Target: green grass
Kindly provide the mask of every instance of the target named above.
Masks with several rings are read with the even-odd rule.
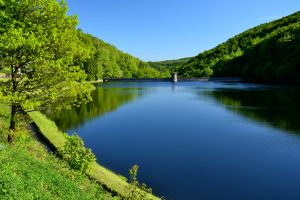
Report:
[[[28,113],[31,118],[35,123],[38,127],[41,133],[51,144],[57,148],[59,148],[63,147],[66,141],[66,139],[63,132],[59,131],[55,123],[47,118],[46,116],[39,112],[32,112]]]
[[[107,192],[102,186],[75,171],[71,170],[70,169],[67,164],[58,159],[53,155],[47,153],[44,147],[40,143],[28,136],[20,142],[14,145],[0,144],[0,178],[0,199],[20,199],[24,200],[39,199],[56,199],[70,200],[73,199],[121,199],[117,197],[112,197],[111,193]]]
[[[126,181],[124,177],[120,176],[109,170],[95,162],[91,164],[90,169],[87,173],[88,175],[102,184],[114,192],[124,197],[128,197],[128,189],[129,185]],[[51,144],[57,148],[62,147],[66,141],[63,132],[59,131],[55,123],[48,119],[46,116],[39,112],[30,112],[29,115],[36,124],[40,130],[42,134]],[[154,199],[160,199],[151,194],[147,194],[147,199]]]
[[[15,138],[15,144],[6,144],[7,133],[8,131],[10,119],[10,106],[4,104],[0,104],[0,159],[0,199],[20,199],[24,200],[39,199],[61,199],[65,200],[78,199],[122,199],[119,197],[113,197],[112,193],[103,188],[97,181],[81,174],[77,171],[70,169],[69,165],[52,154],[47,152],[46,148],[29,133],[25,127],[27,124],[26,118],[18,120],[17,125],[18,129],[14,132]],[[46,121],[41,128],[48,129],[50,133],[59,133],[54,123],[50,121]],[[60,140],[55,144],[62,144]],[[65,137],[57,137],[63,139]],[[52,140],[56,139],[53,136]]]

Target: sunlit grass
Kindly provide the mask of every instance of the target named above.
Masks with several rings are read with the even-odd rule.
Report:
[[[63,132],[59,131],[55,123],[47,118],[46,116],[39,112],[30,112],[29,115],[33,120],[38,127],[42,134],[43,135],[47,138],[52,145],[58,148],[59,148],[63,147],[66,141],[66,139],[63,134],[65,134]]]
[[[116,174],[113,172],[103,167],[96,162],[95,162],[90,165],[90,168],[87,174],[94,179],[98,181],[103,185],[120,195],[124,197],[128,197],[128,189],[129,185],[126,181],[126,178]],[[54,122],[48,119],[46,116],[39,112],[31,112],[29,114],[40,130],[43,136],[54,146],[59,148],[63,146],[66,141],[64,134],[60,131],[58,129]],[[149,199],[160,199],[151,194],[148,194],[147,197]]]
[[[54,155],[49,154],[41,144],[29,136],[23,143],[17,143],[14,145],[1,145],[0,152],[0,178],[0,199],[80,199],[119,199],[118,197],[114,197],[101,186],[94,181],[89,179],[77,172],[70,169],[67,164],[62,161],[57,159]]]

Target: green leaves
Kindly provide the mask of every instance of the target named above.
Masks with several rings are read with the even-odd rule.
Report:
[[[85,173],[88,168],[90,163],[96,161],[95,156],[90,149],[85,148],[83,140],[76,134],[71,136],[65,136],[67,137],[67,141],[63,148],[58,151],[64,160],[66,160],[72,169],[78,170],[83,173]]]
[[[88,80],[96,80],[102,78],[155,78],[160,77],[160,73],[156,70],[150,67],[150,65],[128,54],[124,53],[120,51],[115,47],[109,44],[105,43],[99,39],[91,35],[82,33],[81,32],[81,37],[85,44],[85,48],[92,51],[91,57],[86,59],[81,66],[85,71],[88,77]]]
[[[0,38],[0,58],[2,62],[2,66],[9,68],[11,72],[10,80],[0,84],[0,102],[4,102],[8,104],[16,104],[22,106],[26,111],[37,110],[44,110],[50,107],[53,109],[58,108],[67,107],[90,100],[90,92],[95,88],[86,81],[86,76],[84,72],[78,65],[79,61],[86,59],[89,55],[89,51],[85,51],[76,27],[78,23],[77,17],[71,16],[67,16],[67,7],[64,1],[48,0],[25,0],[19,1],[3,0],[0,5],[3,9],[4,14],[0,14],[1,27]]]
[[[129,194],[127,199],[130,200],[143,200],[148,199],[147,196],[148,193],[152,194],[152,189],[147,187],[148,186],[144,183],[140,184],[137,178],[138,171],[139,167],[138,165],[134,165],[128,172],[129,172],[130,179],[129,180],[129,189],[128,187]]]

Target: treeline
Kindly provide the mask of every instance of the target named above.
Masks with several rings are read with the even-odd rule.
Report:
[[[177,69],[180,75],[186,77],[204,77],[215,76],[222,77],[227,76],[238,77],[242,77],[248,80],[255,81],[300,81],[300,11],[291,15],[278,20],[255,27],[234,37],[212,49],[202,53],[185,63]]]
[[[153,68],[161,72],[169,73],[173,73],[177,71],[177,68],[181,66],[190,60],[192,58],[183,58],[181,59],[173,60],[169,60],[153,62],[148,62],[152,68]]]
[[[82,69],[84,69],[87,75],[88,80],[97,80],[103,78],[151,78],[166,77],[171,76],[166,73],[162,73],[153,68],[147,63],[140,60],[126,53],[122,52],[115,47],[89,34],[86,34],[80,31],[81,38],[87,50],[90,51],[90,57],[80,63]]]

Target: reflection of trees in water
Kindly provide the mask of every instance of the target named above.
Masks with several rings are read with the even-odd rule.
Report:
[[[47,116],[56,122],[57,126],[64,131],[78,126],[91,119],[102,115],[108,112],[112,112],[122,105],[129,102],[134,100],[138,97],[143,95],[143,89],[119,88],[106,88],[98,87],[92,94],[93,101],[82,105],[69,110],[62,110],[49,114],[47,112]]]
[[[235,112],[247,117],[253,120],[270,124],[276,128],[280,128],[286,130],[295,132],[300,134],[300,119],[299,115],[300,111],[300,90],[295,90],[286,88],[286,89],[253,90],[218,90],[214,91],[206,92],[204,94],[212,97],[228,109]]]

